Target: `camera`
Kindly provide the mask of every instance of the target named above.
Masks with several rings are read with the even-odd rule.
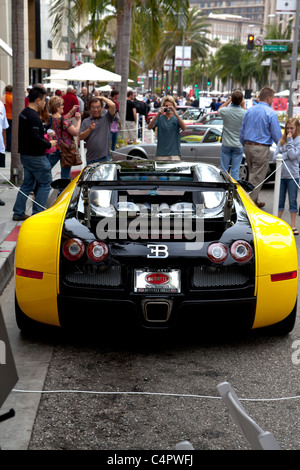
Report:
[[[171,110],[168,108],[164,108],[164,112],[169,112]]]

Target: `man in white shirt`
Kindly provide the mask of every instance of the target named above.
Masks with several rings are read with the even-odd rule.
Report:
[[[6,112],[4,104],[0,100],[0,167],[5,167],[5,156],[6,136],[6,130],[9,126],[6,116]],[[0,199],[0,206],[6,205],[5,204],[5,202]]]

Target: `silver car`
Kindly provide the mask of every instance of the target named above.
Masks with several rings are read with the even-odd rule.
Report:
[[[186,127],[186,129],[180,133],[181,147],[181,161],[209,163],[219,167],[220,163],[222,132],[223,126],[191,125]],[[153,159],[156,155],[157,144],[154,142],[127,146],[120,148],[113,152],[112,151],[113,160],[135,159]],[[243,160],[240,172],[240,179],[247,179],[247,168],[245,164],[245,158]]]

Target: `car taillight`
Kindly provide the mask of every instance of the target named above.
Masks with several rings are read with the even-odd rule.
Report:
[[[104,242],[100,241],[94,241],[88,246],[87,251],[87,255],[91,261],[98,262],[102,262],[108,255],[108,247]]]
[[[235,260],[239,262],[245,262],[249,260],[252,256],[252,248],[249,243],[243,240],[238,240],[231,244],[230,250],[231,254],[234,259]]]
[[[66,241],[63,246],[63,253],[66,258],[72,261],[75,261],[81,258],[84,253],[85,249],[85,247],[83,241],[79,239],[75,238]]]
[[[286,280],[292,279],[296,279],[297,277],[297,271],[293,271],[289,272],[275,274],[272,274],[271,277],[271,281],[274,282]]]
[[[34,279],[43,279],[43,272],[42,272],[31,270],[20,268],[17,267],[16,270],[16,274],[19,276],[26,277]]]
[[[215,263],[219,263],[224,262],[228,255],[228,250],[226,246],[222,243],[221,242],[217,242],[209,245],[207,251],[207,255],[209,259]]]

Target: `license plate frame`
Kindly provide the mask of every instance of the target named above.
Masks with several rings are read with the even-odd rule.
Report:
[[[139,293],[163,293],[176,294],[181,293],[181,269],[157,269],[153,270],[141,268],[134,270],[134,292]],[[162,276],[166,274],[169,278],[169,281],[162,284],[149,283],[146,279],[147,276],[151,275],[152,273],[154,277],[156,273]]]

